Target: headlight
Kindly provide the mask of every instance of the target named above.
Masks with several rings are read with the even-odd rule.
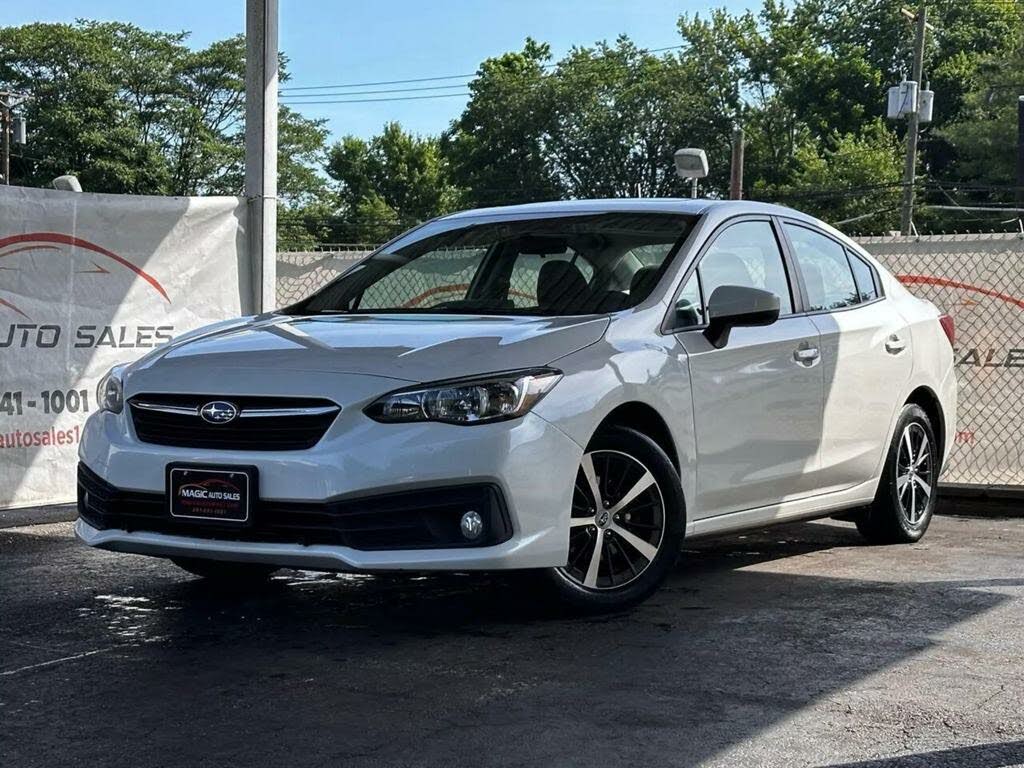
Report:
[[[365,409],[366,414],[378,422],[395,423],[432,421],[463,425],[500,421],[524,416],[561,378],[563,373],[553,369],[541,368],[446,381],[393,392],[376,401]]]
[[[113,367],[100,381],[97,387],[97,402],[100,410],[115,413],[121,413],[123,409],[123,390],[121,376],[124,366],[119,365]]]

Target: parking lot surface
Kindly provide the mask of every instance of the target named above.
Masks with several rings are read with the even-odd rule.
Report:
[[[729,539],[688,543],[673,578],[652,600],[626,614],[570,618],[543,604],[518,579],[485,575],[369,577],[282,571],[263,590],[220,591],[163,561],[90,550],[75,542],[67,522],[0,531],[0,764],[14,766],[434,765],[655,766],[998,766],[1024,764],[1024,519],[938,517],[921,545],[897,547],[863,547],[852,525],[833,522],[796,524]]]

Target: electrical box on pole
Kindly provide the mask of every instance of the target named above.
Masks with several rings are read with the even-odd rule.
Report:
[[[27,122],[24,116],[18,116],[13,119],[13,141],[15,144],[24,145],[27,143]]]
[[[887,117],[893,120],[909,118],[913,113],[917,113],[919,123],[928,123],[932,121],[934,99],[935,93],[926,86],[919,90],[917,82],[905,80],[898,85],[892,87],[888,90],[887,111]]]
[[[898,85],[888,89],[887,118],[895,120],[905,118],[917,110],[918,94],[918,82],[905,80]]]
[[[919,91],[918,102],[918,119],[921,124],[932,122],[934,99],[935,94],[933,90],[929,90],[926,82],[925,88]]]

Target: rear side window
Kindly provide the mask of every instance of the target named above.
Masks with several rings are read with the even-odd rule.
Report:
[[[871,301],[879,297],[875,272],[869,264],[852,252],[847,250],[848,255],[860,301],[865,302]]]
[[[825,311],[839,309],[861,303],[860,295],[844,247],[832,239],[805,227],[786,223],[786,229],[793,248],[793,254],[803,277],[808,296],[808,311]]]

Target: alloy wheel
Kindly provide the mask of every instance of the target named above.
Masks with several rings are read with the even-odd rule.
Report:
[[[933,490],[933,463],[931,446],[927,433],[921,424],[912,421],[903,431],[896,457],[896,490],[898,502],[903,516],[910,525],[918,525],[927,510]]]
[[[579,586],[600,590],[620,588],[634,581],[648,568],[658,553],[665,531],[665,509],[663,495],[655,477],[645,465],[633,456],[615,450],[595,450],[584,454],[576,480],[572,505],[568,565],[556,570],[562,577]]]

